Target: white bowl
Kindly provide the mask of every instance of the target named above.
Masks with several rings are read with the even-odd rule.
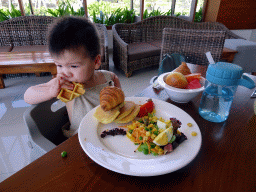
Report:
[[[166,92],[172,101],[179,103],[186,103],[190,101],[194,98],[206,88],[204,88],[205,82],[205,78],[202,77],[200,81],[200,83],[202,86],[201,88],[195,89],[181,89],[170,86],[165,83],[166,77],[172,72],[168,72],[160,75],[157,80],[158,80],[159,85],[164,88]]]

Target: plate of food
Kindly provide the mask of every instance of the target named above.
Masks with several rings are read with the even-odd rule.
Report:
[[[108,169],[122,174],[136,176],[153,176],[165,174],[176,171],[190,163],[196,156],[201,148],[202,138],[200,130],[198,126],[191,116],[179,108],[169,103],[160,100],[143,97],[123,97],[113,108],[105,109],[109,106],[102,104],[104,99],[101,99],[101,104],[88,112],[81,122],[78,132],[79,143],[87,155],[94,161],[100,165]]]

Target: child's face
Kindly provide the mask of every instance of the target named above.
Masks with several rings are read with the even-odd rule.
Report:
[[[53,58],[57,67],[57,73],[60,74],[64,75],[66,80],[72,82],[72,81],[80,83],[85,83],[91,80],[94,74],[94,70],[100,67],[100,55],[96,57],[96,59],[95,60],[91,59],[92,58],[88,56],[84,56],[84,51],[76,51],[66,50],[58,56],[53,55]]]

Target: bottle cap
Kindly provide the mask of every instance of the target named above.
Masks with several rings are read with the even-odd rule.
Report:
[[[236,86],[239,85],[239,81],[243,73],[243,68],[235,64],[224,62],[218,62],[215,64],[210,64],[208,67],[206,74],[206,79],[212,83],[220,85],[232,86]]]

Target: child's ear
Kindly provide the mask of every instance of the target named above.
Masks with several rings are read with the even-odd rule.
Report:
[[[101,55],[100,54],[96,56],[95,61],[95,68],[96,70],[100,68],[101,64]]]

